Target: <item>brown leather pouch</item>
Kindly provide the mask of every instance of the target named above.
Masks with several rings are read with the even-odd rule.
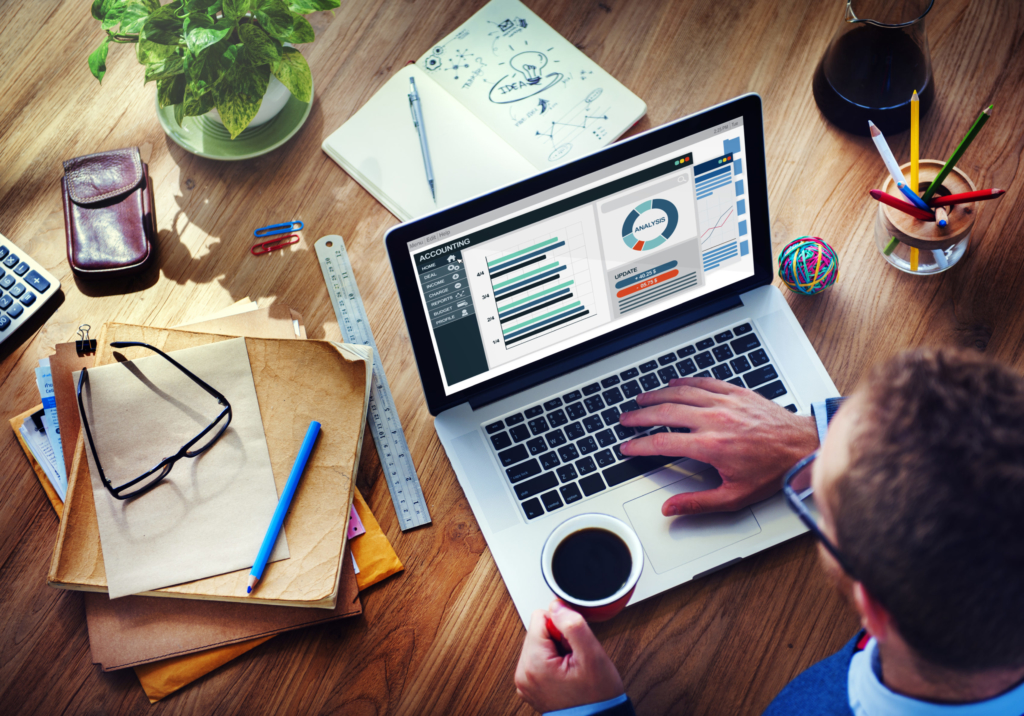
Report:
[[[139,272],[147,266],[152,256],[156,232],[156,225],[151,184],[147,165],[143,163],[137,147],[72,158],[64,162],[65,173],[61,180],[68,257],[71,268],[77,277],[90,280],[119,277]]]

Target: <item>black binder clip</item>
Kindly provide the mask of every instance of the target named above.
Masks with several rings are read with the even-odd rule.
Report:
[[[76,351],[79,356],[83,356],[87,353],[95,353],[97,348],[97,340],[89,338],[89,331],[92,326],[84,324],[79,327],[78,332],[79,339],[75,343]]]

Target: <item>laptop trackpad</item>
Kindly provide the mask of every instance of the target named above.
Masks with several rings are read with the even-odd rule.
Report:
[[[727,547],[762,532],[760,526],[749,507],[734,513],[720,513],[670,518],[661,515],[661,506],[672,495],[716,488],[722,481],[714,469],[683,479],[625,503],[624,508],[643,545],[645,551],[656,573],[661,574]]]

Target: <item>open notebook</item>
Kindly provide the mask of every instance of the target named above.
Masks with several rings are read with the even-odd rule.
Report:
[[[516,0],[493,0],[411,65],[402,68],[349,120],[323,142],[323,150],[402,221],[408,221],[590,153],[614,141],[645,114],[647,105]],[[412,120],[408,98],[410,77],[416,79],[435,179],[436,204],[427,184],[418,135]]]

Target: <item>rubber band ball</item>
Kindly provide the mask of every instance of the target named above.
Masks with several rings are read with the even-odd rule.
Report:
[[[839,274],[839,260],[835,250],[819,237],[804,236],[796,239],[787,244],[779,254],[779,277],[791,290],[802,295],[815,295],[824,291],[837,281]]]

